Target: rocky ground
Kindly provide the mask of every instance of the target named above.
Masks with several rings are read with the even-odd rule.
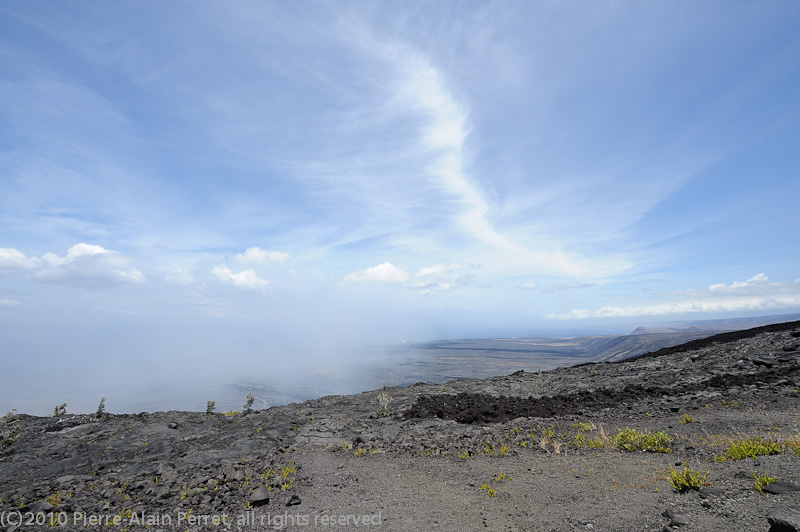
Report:
[[[800,501],[800,417],[800,321],[721,335],[616,363],[589,364],[539,373],[517,372],[507,376],[378,390],[351,396],[332,396],[260,411],[219,413],[163,412],[126,415],[70,415],[35,417],[13,413],[3,417],[0,466],[0,530],[11,532],[55,526],[63,530],[349,530],[372,529],[396,530],[645,531],[768,531],[797,530]],[[671,485],[672,473],[688,469],[707,475],[703,486],[680,493]],[[642,443],[625,439],[627,427],[658,441],[653,450],[631,450]],[[736,442],[746,442],[753,457],[735,459]],[[756,489],[756,478],[775,480]]]

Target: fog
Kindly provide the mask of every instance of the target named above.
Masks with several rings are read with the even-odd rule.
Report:
[[[531,336],[573,336],[579,334],[609,334],[608,328],[547,328],[481,325],[467,313],[453,312],[449,320],[441,320],[441,309],[416,310],[360,307],[351,301],[348,306],[322,299],[315,305],[279,306],[274,310],[239,304],[229,315],[176,312],[163,302],[140,305],[136,312],[110,312],[95,305],[86,310],[23,308],[6,314],[0,325],[3,342],[3,371],[0,380],[0,411],[16,411],[39,415],[51,414],[55,406],[67,402],[69,412],[93,412],[105,396],[107,411],[118,413],[161,410],[205,410],[207,401],[214,400],[218,410],[241,409],[248,392],[256,395],[260,407],[299,401],[324,395],[355,393],[380,387],[408,383],[408,378],[392,369],[414,358],[424,362],[425,353],[415,348],[417,342],[456,338]]]

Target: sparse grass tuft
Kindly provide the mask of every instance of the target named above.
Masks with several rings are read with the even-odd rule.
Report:
[[[680,493],[682,493],[691,489],[699,490],[703,486],[708,485],[706,480],[711,471],[701,473],[698,471],[693,471],[687,464],[682,471],[677,471],[670,466],[670,483],[674,489]]]
[[[688,414],[684,414],[681,420],[681,423],[684,424],[694,423],[697,421]]]
[[[379,407],[377,413],[378,417],[388,417],[390,414],[389,405],[392,400],[391,396],[388,394],[386,386],[384,384],[382,391],[378,395],[378,399]]]
[[[611,446],[622,451],[642,451],[666,453],[672,452],[670,446],[674,440],[668,434],[662,431],[652,432],[647,431],[643,432],[639,432],[638,430],[627,427],[609,439]]]

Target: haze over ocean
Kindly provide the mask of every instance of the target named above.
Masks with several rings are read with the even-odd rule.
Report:
[[[364,369],[384,364],[403,340],[622,333],[650,323],[800,312],[800,214],[795,201],[800,195],[800,5],[796,2],[446,2],[53,2],[10,0],[0,4],[0,405],[24,412],[36,402],[96,405],[102,395],[136,403],[177,390],[196,390],[202,404],[217,387],[243,381],[265,383],[279,376],[284,389],[301,389],[309,382],[357,383]]]

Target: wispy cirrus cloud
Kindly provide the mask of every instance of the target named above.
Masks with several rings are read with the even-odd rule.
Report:
[[[415,275],[410,284],[418,294],[425,295],[437,292],[444,292],[475,283],[475,279],[471,272],[478,267],[476,265],[460,263],[453,263],[449,264],[439,264],[429,267],[421,268]]]
[[[290,255],[289,253],[280,251],[267,251],[258,247],[250,247],[245,250],[245,252],[234,255],[233,259],[243,264],[254,266],[263,265],[269,263],[283,263],[289,259]]]

